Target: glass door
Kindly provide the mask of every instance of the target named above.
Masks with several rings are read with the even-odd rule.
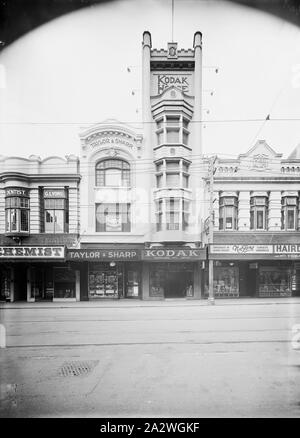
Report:
[[[138,270],[129,268],[127,271],[126,292],[126,297],[129,298],[138,298],[139,296],[139,292],[140,274]]]

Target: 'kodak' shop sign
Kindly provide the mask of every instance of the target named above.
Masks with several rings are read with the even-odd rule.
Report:
[[[182,248],[178,249],[164,248],[149,249],[143,250],[142,255],[142,259],[146,260],[150,260],[169,261],[188,260],[186,261],[197,260],[205,260],[206,256],[205,250],[198,249]]]
[[[49,246],[45,247],[19,246],[15,247],[11,246],[0,246],[0,259],[50,259],[63,259],[65,254],[65,250],[64,246],[50,247]]]

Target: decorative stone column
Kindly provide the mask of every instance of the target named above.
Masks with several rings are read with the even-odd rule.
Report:
[[[214,226],[214,230],[219,230],[219,192],[217,191],[215,192],[214,193]]]
[[[281,229],[281,191],[272,191],[269,195],[268,215],[267,228],[270,231],[280,231]]]
[[[239,195],[238,210],[238,230],[241,231],[246,231],[250,230],[250,192],[248,191],[240,191]]]

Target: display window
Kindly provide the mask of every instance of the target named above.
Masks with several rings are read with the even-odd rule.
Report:
[[[9,268],[1,268],[0,271],[0,299],[1,301],[5,301],[10,299],[10,295],[11,275],[11,269]]]
[[[155,263],[150,268],[150,289],[149,293],[150,297],[178,298],[193,297],[194,295],[194,283],[193,276],[194,268],[192,263]]]
[[[103,263],[95,264],[91,263],[89,267],[88,283],[89,293],[89,298],[119,298],[122,294],[122,267],[115,264],[112,267],[112,263]]]
[[[214,266],[214,277],[213,281],[214,295],[217,298],[239,297],[239,268],[236,266]],[[205,292],[208,296],[208,286]]]
[[[290,297],[292,294],[292,285],[293,273],[292,269],[288,267],[268,266],[264,266],[259,268],[259,288],[258,292],[260,297]]]
[[[56,267],[53,272],[54,288],[54,298],[66,299],[71,298],[76,298],[76,278],[75,271],[71,269],[64,267]]]

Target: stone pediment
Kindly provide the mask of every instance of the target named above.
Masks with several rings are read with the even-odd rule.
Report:
[[[110,122],[98,124],[84,130],[80,135],[82,150],[88,150],[94,151],[98,149],[107,148],[105,149],[123,148],[132,151],[140,150],[143,138],[142,134],[138,134],[129,128],[123,125]]]
[[[265,140],[258,140],[254,146],[245,154],[240,154],[238,158],[242,166],[244,164],[246,168],[253,170],[264,170],[273,169],[279,167],[282,154],[277,153],[267,144]]]

